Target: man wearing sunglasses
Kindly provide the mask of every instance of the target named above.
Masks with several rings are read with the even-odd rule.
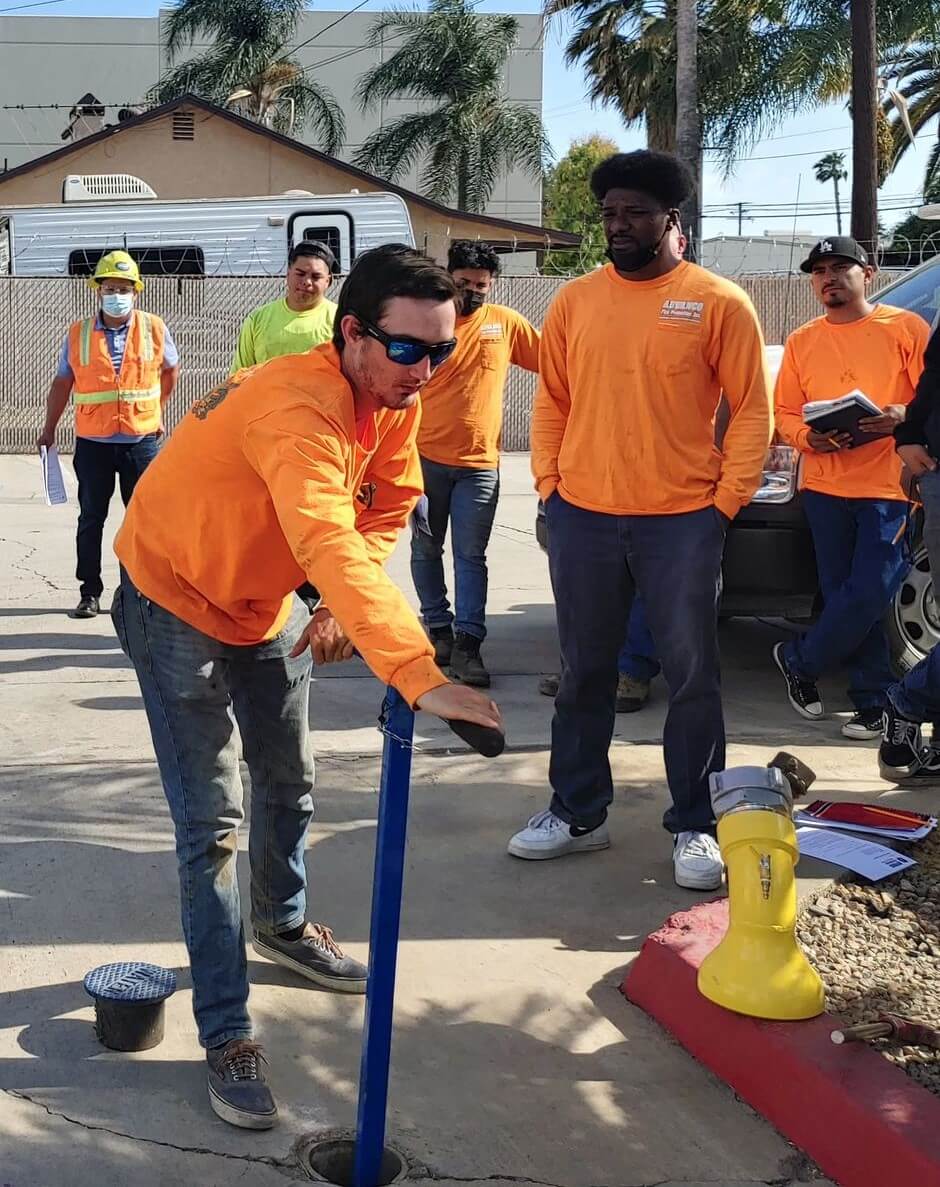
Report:
[[[249,1016],[245,944],[236,872],[237,828],[243,817],[236,724],[251,777],[251,937],[255,951],[326,989],[362,994],[366,986],[366,966],[342,952],[327,924],[307,922],[304,854],[314,781],[308,717],[311,664],[345,659],[356,649],[383,683],[392,683],[410,704],[446,719],[500,729],[499,709],[482,693],[450,684],[434,662],[432,646],[414,613],[382,568],[422,489],[416,442],[419,391],[454,348],[456,289],[448,273],[414,250],[393,244],[361,255],[340,293],[332,343],[241,373],[197,401],[140,483],[116,545],[123,579],[111,613],[122,647],[136,668],[177,840],[183,926],[192,970],[194,1010],[201,1044],[207,1049],[209,1101],[220,1118],[240,1127],[263,1129],[275,1124],[276,1111]],[[324,605],[311,617],[293,592],[305,577],[322,592]]]
[[[491,680],[479,652],[486,634],[485,615],[488,579],[486,553],[499,495],[499,455],[503,394],[510,362],[531,371],[538,371],[539,332],[518,312],[487,300],[500,267],[497,254],[487,243],[457,241],[449,251],[448,268],[460,291],[456,351],[421,393],[422,416],[418,439],[426,500],[426,514],[415,513],[412,523],[412,574],[425,623],[435,647],[436,662],[448,666],[452,680],[478,687],[488,687]],[[455,574],[454,611],[448,600],[442,553],[449,523],[451,531]]]

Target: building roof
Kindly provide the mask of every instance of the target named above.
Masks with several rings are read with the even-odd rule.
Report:
[[[400,196],[409,203],[422,206],[444,217],[470,219],[503,232],[510,232],[527,241],[557,247],[578,247],[581,237],[572,233],[488,215],[451,208],[415,192],[399,186],[301,142],[246,118],[203,98],[187,93],[177,98],[15,167],[0,174],[0,186],[11,180],[130,130],[153,122],[182,107],[196,107],[227,121],[253,134],[265,137],[307,157],[347,173],[352,179]]]

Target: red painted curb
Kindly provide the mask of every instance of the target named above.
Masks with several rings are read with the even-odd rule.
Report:
[[[623,982],[622,992],[675,1036],[692,1055],[728,1083],[749,1104],[806,1153],[842,1187],[940,1187],[940,1100],[863,1044],[836,1045],[829,1038],[839,1022],[827,1014],[809,1021],[784,1023],[759,1021],[721,1008],[698,993],[696,978],[700,964],[727,929],[727,899],[703,904],[671,916],[660,930],[648,937]]]

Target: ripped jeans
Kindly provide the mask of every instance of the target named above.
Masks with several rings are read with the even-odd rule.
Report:
[[[285,628],[273,640],[254,646],[233,647],[203,634],[141,595],[124,573],[111,612],[120,643],[137,672],[164,789],[175,828],[183,931],[192,970],[193,1007],[202,1046],[213,1047],[235,1038],[251,1037],[245,940],[236,872],[237,830],[244,816],[239,761],[239,734],[251,781],[249,852],[252,922],[265,932],[282,933],[303,923],[306,909],[305,838],[313,810],[314,767],[308,720],[311,665],[309,651],[295,660],[288,656],[310,615],[298,598]]]

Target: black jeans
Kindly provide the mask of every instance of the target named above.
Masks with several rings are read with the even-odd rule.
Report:
[[[591,829],[603,821],[614,793],[608,755],[614,727],[618,661],[634,593],[641,594],[670,695],[663,736],[664,757],[672,804],[664,814],[664,828],[674,833],[689,830],[707,831],[714,827],[708,783],[710,773],[724,768],[725,754],[717,632],[717,605],[726,520],[712,507],[675,515],[617,516],[584,510],[566,502],[556,491],[545,504],[549,557],[562,656],[562,671],[552,728],[552,748],[549,775],[554,794],[551,809],[566,822]]]
[[[97,442],[82,438],[77,438],[73,462],[78,483],[79,515],[77,535],[77,565],[76,576],[80,583],[81,597],[100,597],[103,591],[101,576],[101,558],[103,530],[117,479],[123,504],[127,506],[139,477],[157,454],[162,438],[156,434],[150,434],[132,443]]]

